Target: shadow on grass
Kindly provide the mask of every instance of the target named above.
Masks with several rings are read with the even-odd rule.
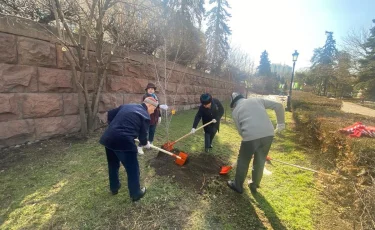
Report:
[[[255,200],[257,201],[259,205],[261,210],[262,210],[269,221],[273,229],[283,230],[286,229],[284,230],[288,229],[283,225],[281,221],[278,217],[273,208],[263,195],[258,192],[258,193],[254,195]]]

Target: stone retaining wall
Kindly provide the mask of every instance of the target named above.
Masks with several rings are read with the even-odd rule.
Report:
[[[0,18],[0,148],[24,143],[79,131],[80,127],[80,120],[78,114],[78,98],[68,63],[63,55],[62,50],[52,35],[39,25],[34,23],[28,22],[15,18]],[[99,112],[104,112],[125,103],[139,103],[145,88],[148,82],[155,82],[155,63],[160,62],[152,57],[136,53],[132,53],[125,56],[117,55],[110,66],[109,76],[106,80],[100,102]],[[173,69],[170,82],[167,88],[168,96],[167,100],[169,105],[173,100],[178,110],[191,109],[199,104],[199,97],[201,93],[210,92],[213,96],[223,100],[229,98],[230,93],[236,86],[229,79],[225,80],[199,71],[176,65]],[[94,84],[95,60],[95,53],[93,50],[90,54],[90,77],[93,89]],[[159,92],[159,98],[161,102],[166,102]]]

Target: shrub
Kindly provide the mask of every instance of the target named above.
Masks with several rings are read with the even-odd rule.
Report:
[[[343,103],[339,100],[334,100],[316,96],[310,93],[298,92],[292,97],[293,116],[295,120],[297,130],[301,133],[300,137],[303,144],[314,150],[314,158],[316,163],[324,169],[345,176],[348,180],[331,177],[324,177],[322,178],[325,183],[325,194],[342,207],[342,212],[344,217],[360,222],[363,229],[371,229],[375,228],[375,186],[374,182],[375,172],[375,139],[366,137],[360,138],[351,138],[339,131],[339,130],[359,121],[368,126],[375,126],[375,118],[366,116],[346,113],[339,111]],[[352,214],[356,211],[356,215]]]

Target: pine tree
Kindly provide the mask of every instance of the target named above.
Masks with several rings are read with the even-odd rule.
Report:
[[[370,36],[367,40],[367,42],[363,44],[366,50],[366,55],[364,59],[359,60],[360,64],[359,84],[359,88],[361,88],[364,90],[365,96],[371,98],[371,99],[375,99],[375,24],[370,30]],[[375,19],[373,19],[372,22],[375,23]]]
[[[165,32],[163,31],[166,42],[167,55],[167,59],[171,61],[175,61],[180,64],[187,65],[192,63],[197,58],[202,45],[201,38],[203,35],[199,29],[205,12],[204,5],[204,0],[162,0],[162,3],[166,20]]]
[[[318,84],[322,83],[323,89],[323,94],[326,95],[327,93],[328,88],[328,84],[330,80],[333,75],[335,61],[337,56],[336,42],[333,38],[333,32],[326,31],[326,36],[327,36],[325,44],[323,47],[315,49],[314,54],[311,60],[312,64],[312,70],[318,75],[317,77],[321,80]],[[319,89],[319,94],[321,90],[322,89]]]
[[[210,73],[220,73],[223,65],[228,56],[228,52],[230,48],[228,41],[229,36],[231,35],[231,31],[227,23],[231,15],[228,11],[230,7],[227,0],[210,0],[209,4],[215,4],[215,6],[208,12],[206,16],[208,19],[206,34],[207,43],[208,61],[210,65]]]
[[[258,67],[258,75],[261,76],[267,77],[271,77],[271,65],[270,61],[268,57],[268,53],[265,49],[265,51],[263,51],[260,57],[260,63]]]

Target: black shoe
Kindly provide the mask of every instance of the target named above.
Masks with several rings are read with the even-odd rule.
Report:
[[[257,190],[258,186],[257,186],[253,183],[251,183],[248,185],[250,190],[252,194],[256,194],[257,192]]]
[[[212,143],[209,148],[213,148],[213,147]]]
[[[121,183],[120,183],[118,188],[115,190],[111,190],[111,194],[114,195],[118,194],[118,192],[121,187]]]
[[[212,150],[210,148],[206,148],[205,151],[207,153],[208,153]]]
[[[229,187],[236,192],[242,194],[243,192],[243,191],[238,190],[235,185],[234,181],[228,181],[227,184],[228,188]]]
[[[142,187],[144,188],[141,188],[141,192],[139,196],[135,198],[132,198],[132,201],[135,202],[139,200],[145,195],[146,191],[146,187]]]

